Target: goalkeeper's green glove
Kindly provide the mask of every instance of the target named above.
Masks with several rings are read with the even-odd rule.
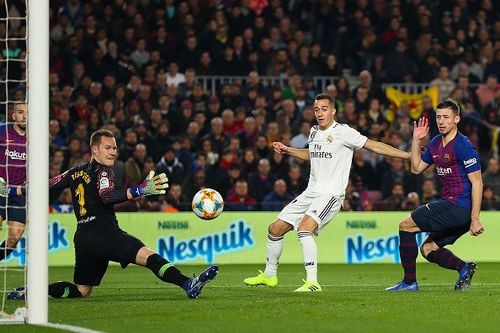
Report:
[[[17,187],[13,186],[9,186],[5,180],[1,177],[0,178],[0,195],[1,197],[16,196],[17,194]]]
[[[154,171],[150,171],[149,175],[146,177],[142,183],[136,186],[131,187],[130,191],[133,197],[135,198],[142,195],[147,196],[154,195],[158,195],[165,194],[168,187],[168,179],[165,173],[157,174],[156,176]]]

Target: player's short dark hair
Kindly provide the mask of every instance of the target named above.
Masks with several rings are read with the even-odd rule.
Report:
[[[332,107],[335,107],[335,101],[334,97],[330,95],[325,93],[320,93],[322,94],[317,94],[315,97],[315,101],[322,100],[324,99],[328,100]]]
[[[104,135],[104,137],[114,138],[114,133],[107,129],[100,129],[94,132],[93,132],[90,138],[90,146],[97,145],[98,145],[101,143],[101,139]]]
[[[455,101],[451,99],[447,99],[447,100],[441,102],[437,105],[436,110],[439,109],[445,109],[449,108],[453,111],[455,115],[460,115],[460,113],[461,109],[459,104]]]

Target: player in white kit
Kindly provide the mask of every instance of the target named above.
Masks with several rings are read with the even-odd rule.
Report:
[[[318,124],[311,129],[309,137],[309,149],[298,149],[289,147],[279,142],[273,142],[274,151],[281,154],[287,154],[305,160],[310,160],[311,164],[309,182],[305,191],[298,196],[281,211],[278,217],[268,228],[267,259],[265,271],[244,280],[245,284],[254,286],[259,285],[274,287],[278,284],[277,271],[279,259],[282,252],[284,235],[293,229],[297,231],[302,250],[307,277],[302,286],[294,291],[299,292],[309,292],[322,290],[317,280],[317,247],[313,236],[318,234],[340,210],[343,202],[353,157],[354,150],[364,148],[384,156],[406,159],[410,159],[410,153],[392,147],[386,144],[368,139],[356,130],[344,124],[337,123],[334,118],[336,110],[334,98],[327,94],[320,94],[315,97],[314,106],[315,116]]]

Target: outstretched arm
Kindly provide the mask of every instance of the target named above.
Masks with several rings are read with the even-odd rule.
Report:
[[[107,172],[98,174],[99,195],[105,204],[114,204],[123,202],[140,196],[144,196],[165,194],[168,187],[168,179],[164,173],[155,176],[155,172],[151,171],[141,184],[125,189],[116,189],[114,186],[114,175],[110,170]]]
[[[410,153],[393,147],[384,143],[368,139],[363,147],[377,154],[388,157],[392,157],[404,159],[410,159]]]
[[[309,151],[308,149],[301,149],[289,147],[280,142],[273,142],[273,147],[274,151],[278,154],[287,154],[291,156],[299,158],[303,160],[310,160],[310,156]]]
[[[52,178],[50,178],[49,183],[49,191],[59,191],[64,189],[70,186],[70,169],[60,175],[58,175]]]

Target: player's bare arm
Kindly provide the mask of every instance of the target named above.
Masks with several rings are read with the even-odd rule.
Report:
[[[273,147],[274,151],[278,154],[287,154],[291,156],[299,158],[303,160],[310,160],[310,156],[309,151],[308,149],[301,149],[289,147],[280,142],[273,142]]]
[[[415,174],[419,174],[425,170],[429,165],[428,163],[424,162],[421,158],[421,141],[427,136],[429,131],[429,127],[427,118],[423,117],[418,120],[418,124],[415,120],[414,122],[413,139],[411,149],[411,172]]]
[[[379,155],[404,159],[410,159],[410,153],[393,147],[384,143],[368,139],[363,147],[364,148],[369,150]]]
[[[480,221],[479,217],[482,198],[483,186],[481,170],[477,170],[479,171],[472,172],[467,175],[472,185],[471,195],[472,201],[471,218],[470,235],[477,236],[483,233],[484,229]]]

